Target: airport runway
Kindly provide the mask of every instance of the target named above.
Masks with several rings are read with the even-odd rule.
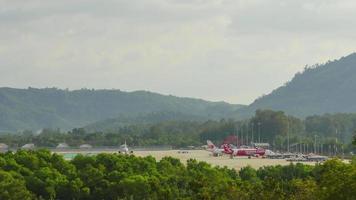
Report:
[[[164,157],[169,156],[180,159],[182,163],[186,163],[186,161],[193,158],[199,161],[204,161],[212,165],[217,166],[227,166],[228,168],[241,169],[241,168],[249,165],[254,168],[259,168],[264,166],[279,165],[289,165],[291,162],[281,159],[252,158],[250,159],[247,157],[235,157],[231,159],[227,156],[216,157],[212,156],[210,152],[203,150],[188,150],[187,153],[178,153],[178,150],[163,150],[161,151],[157,150],[155,151],[134,151],[134,155],[139,156],[152,156],[158,160]],[[100,153],[115,153],[118,151],[114,150],[98,151],[94,150],[82,151],[78,151],[72,150],[74,151],[64,151],[66,152],[57,151],[56,153],[62,154],[66,159],[70,159],[79,153],[89,155],[94,155]],[[312,165],[316,164],[313,162],[302,162],[305,164]]]

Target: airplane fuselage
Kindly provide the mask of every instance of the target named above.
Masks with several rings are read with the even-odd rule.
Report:
[[[230,148],[230,146],[226,144],[223,145],[225,155],[226,154],[229,154],[235,156],[264,156],[266,152],[264,149],[256,148],[242,148],[234,149]]]
[[[254,156],[256,155],[261,156],[265,155],[265,150],[263,149],[255,149],[252,148],[248,149],[234,149],[233,151],[233,155],[236,156]]]

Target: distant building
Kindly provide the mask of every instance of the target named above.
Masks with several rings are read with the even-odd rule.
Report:
[[[79,148],[82,149],[90,149],[93,147],[89,144],[82,144],[84,145],[80,145]]]
[[[29,150],[30,149],[34,149],[35,147],[36,146],[32,143],[28,143],[30,144],[26,144],[21,147],[21,149]]]
[[[8,145],[7,145],[4,143],[0,143],[0,152],[3,152],[8,150]]]
[[[65,143],[59,143],[56,148],[59,149],[64,149],[69,148],[69,145]]]

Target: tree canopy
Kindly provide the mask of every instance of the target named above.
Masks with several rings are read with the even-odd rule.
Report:
[[[263,167],[257,170],[247,166],[238,171],[224,167],[213,167],[207,163],[189,159],[186,163],[181,163],[177,158],[165,157],[158,161],[151,157],[136,157],[131,155],[111,154],[100,154],[93,156],[78,155],[71,161],[64,160],[62,156],[52,153],[46,150],[30,151],[19,150],[15,153],[11,152],[0,154],[0,199],[18,200],[29,199],[118,199],[245,199],[340,199],[351,200],[356,198],[355,189],[356,165],[343,162],[339,160],[331,160],[315,166],[309,166],[301,164],[293,164],[286,166],[273,166]]]
[[[15,134],[0,134],[0,142],[5,143],[12,148],[20,147],[25,144],[32,143],[39,147],[49,147],[54,148],[60,143],[66,143],[70,146],[77,147],[83,144],[90,144],[93,146],[117,146],[122,144],[126,141],[130,146],[151,146],[168,145],[174,148],[178,148],[190,146],[200,146],[206,144],[206,140],[212,140],[217,144],[221,144],[225,138],[232,135],[238,137],[240,143],[249,144],[252,140],[270,143],[275,150],[286,150],[288,134],[290,139],[290,144],[301,143],[313,146],[315,137],[318,136],[318,143],[325,145],[325,149],[332,145],[336,145],[339,149],[344,148],[345,152],[355,151],[355,147],[351,145],[353,136],[356,129],[356,114],[329,114],[318,116],[312,116],[308,117],[303,120],[287,115],[283,111],[261,110],[257,110],[255,116],[247,120],[239,121],[228,119],[201,121],[167,121],[150,124],[135,124],[116,127],[110,130],[96,131],[95,124],[90,128],[75,128],[70,131],[62,131],[59,129],[44,129],[38,134],[26,130],[21,133]]]

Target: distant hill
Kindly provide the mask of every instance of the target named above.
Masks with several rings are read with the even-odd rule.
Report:
[[[330,61],[322,65],[315,65],[311,67],[307,67],[302,73],[297,73],[291,81],[275,90],[270,94],[262,97],[254,101],[252,104],[237,112],[240,118],[250,116],[258,109],[263,109],[282,110],[289,114],[300,117],[304,117],[315,114],[334,113],[347,113],[356,112],[356,55],[355,53],[337,60]]]
[[[163,95],[146,91],[126,92],[118,90],[92,90],[86,89],[71,91],[52,88],[40,89],[32,88],[24,89],[0,88],[0,131],[13,131],[27,129],[35,130],[43,128],[56,128],[69,129],[84,126],[91,123],[107,119],[128,116],[132,122],[132,116],[145,115],[151,113],[167,112],[165,116],[170,120],[169,113],[179,113],[186,116],[192,116],[213,119],[227,116],[241,108],[241,105],[234,105],[223,102],[211,102],[198,99],[177,97],[169,95]]]
[[[191,121],[202,122],[210,119],[209,117],[185,114],[178,112],[154,112],[147,114],[129,115],[121,116],[100,121],[92,123],[84,127],[88,132],[104,131],[105,132],[110,131],[114,131],[125,126],[137,124],[143,125],[147,125],[154,124],[166,121]]]

